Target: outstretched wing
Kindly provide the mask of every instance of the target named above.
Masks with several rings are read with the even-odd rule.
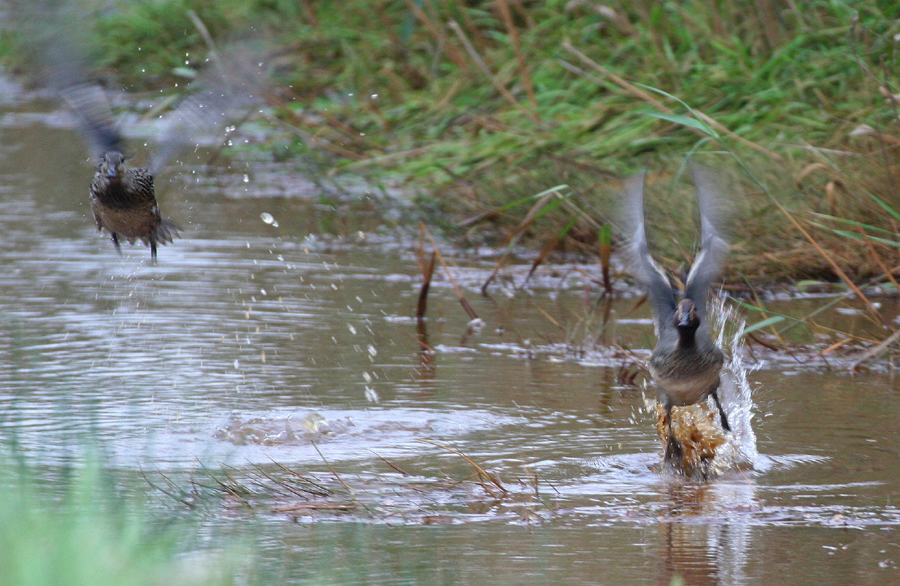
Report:
[[[706,309],[706,297],[709,287],[720,275],[728,253],[728,246],[724,239],[722,231],[722,220],[723,202],[710,171],[693,162],[690,165],[695,185],[697,189],[701,224],[701,243],[700,250],[693,263],[686,280],[685,297],[693,300],[698,311],[704,314]]]
[[[658,326],[669,322],[674,314],[676,307],[673,290],[666,273],[653,259],[650,255],[645,226],[643,202],[645,175],[645,171],[625,181],[620,227],[627,239],[626,249],[629,262],[635,274],[645,287],[654,307]],[[663,327],[658,327],[658,331],[663,331]]]
[[[88,25],[83,6],[67,0],[25,0],[11,3],[11,14],[24,40],[25,49],[31,56],[31,66],[45,77],[48,86],[54,90],[77,119],[83,135],[93,156],[101,156],[108,151],[122,151],[123,143],[106,94],[91,74],[88,57],[90,53],[87,35]]]
[[[55,88],[61,98],[69,109],[78,119],[80,128],[94,156],[100,157],[104,154],[111,151],[123,152],[124,142],[115,122],[114,117],[105,92],[100,86],[89,82],[76,82],[69,84],[60,84]]]
[[[150,161],[149,168],[155,175],[171,159],[181,152],[197,146],[199,142],[211,137],[220,140],[227,123],[233,120],[241,112],[245,117],[262,102],[262,96],[266,91],[267,78],[263,72],[263,65],[257,53],[241,45],[234,45],[221,52],[216,52],[208,65],[201,70],[189,89],[189,93],[180,101],[173,111],[164,116],[164,127],[160,140],[160,145]]]

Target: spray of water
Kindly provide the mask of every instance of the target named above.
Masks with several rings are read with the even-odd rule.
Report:
[[[732,431],[724,443],[717,448],[711,472],[717,474],[736,468],[745,469],[754,467],[758,457],[756,436],[751,425],[754,405],[752,400],[750,384],[747,377],[749,370],[743,363],[743,333],[747,323],[732,307],[726,306],[723,297],[717,297],[710,303],[710,315],[712,319],[714,331],[718,332],[716,341],[728,357],[722,371],[719,396],[727,415]]]

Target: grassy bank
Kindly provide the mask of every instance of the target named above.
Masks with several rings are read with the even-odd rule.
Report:
[[[690,152],[718,171],[734,202],[733,273],[755,280],[847,279],[885,281],[885,270],[900,265],[896,219],[884,209],[900,210],[900,195],[894,187],[897,161],[895,34],[900,7],[892,3],[789,0],[597,3],[589,0],[568,2],[385,0],[327,4],[273,0],[164,0],[157,2],[119,2],[116,11],[98,10],[93,31],[96,62],[134,90],[173,86],[188,69],[199,67],[209,52],[202,27],[222,46],[248,36],[265,54],[273,80],[269,102],[293,134],[268,146],[274,158],[313,157],[324,166],[361,174],[401,176],[418,190],[423,217],[471,243],[532,240],[540,247],[568,248],[596,255],[598,229],[613,216],[618,180],[649,163],[652,194],[647,204],[660,258],[671,269],[683,265],[695,235],[689,181],[677,180]],[[887,232],[869,231],[869,243],[833,232],[837,228],[860,230],[814,213],[867,224]],[[550,196],[535,196],[559,185]]]
[[[124,586],[167,584],[205,586],[234,584],[237,564],[236,551],[214,553],[195,548],[200,539],[196,535],[198,529],[185,519],[177,520],[151,516],[138,499],[122,495],[122,485],[95,463],[62,469],[26,462],[24,455],[13,458],[4,452],[0,458],[0,583],[10,586],[38,586],[62,584],[85,586],[116,584]]]

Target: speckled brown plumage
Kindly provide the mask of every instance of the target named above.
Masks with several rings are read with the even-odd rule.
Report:
[[[119,239],[123,238],[132,244],[138,239],[150,246],[152,262],[156,263],[157,251],[157,244],[164,244],[172,242],[173,237],[178,235],[178,227],[172,223],[162,219],[156,199],[151,171],[143,168],[127,168],[124,155],[116,151],[109,151],[104,154],[99,163],[90,187],[90,198],[92,211],[99,230],[106,230],[119,250]]]

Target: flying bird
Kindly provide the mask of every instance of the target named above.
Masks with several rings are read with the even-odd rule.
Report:
[[[239,108],[256,106],[264,81],[259,69],[263,64],[244,46],[231,46],[225,51],[217,51],[204,26],[202,32],[210,50],[208,65],[199,69],[184,98],[162,119],[163,129],[159,143],[146,166],[133,166],[120,127],[115,118],[106,92],[94,78],[87,58],[89,42],[80,21],[86,20],[83,12],[74,4],[65,0],[37,0],[15,4],[35,57],[46,74],[46,82],[78,120],[80,129],[97,164],[89,189],[91,207],[98,230],[107,232],[119,252],[121,241],[141,241],[150,247],[151,261],[156,264],[158,246],[172,242],[179,233],[179,226],[161,216],[153,180],[170,158],[180,151],[196,144],[198,136],[218,133]]]
[[[120,252],[120,238],[132,243],[139,239],[150,247],[152,263],[156,264],[158,244],[171,243],[179,233],[178,225],[162,217],[156,197],[153,179],[156,172],[155,168],[130,166],[127,162],[123,138],[113,122],[112,113],[102,87],[90,83],[75,83],[58,89],[62,99],[79,120],[81,129],[97,158],[97,165],[89,190],[91,207],[98,231],[108,231],[116,248]]]
[[[716,189],[707,171],[692,163],[691,168],[698,196],[701,229],[700,248],[687,276],[683,298],[678,302],[667,274],[653,259],[649,252],[643,206],[645,172],[626,181],[623,226],[629,236],[627,250],[632,266],[653,304],[658,342],[651,354],[649,369],[664,409],[664,423],[669,431],[666,453],[666,461],[679,457],[681,449],[672,431],[671,412],[673,406],[693,405],[711,395],[719,412],[722,428],[727,431],[731,429],[717,392],[720,385],[720,373],[724,360],[723,353],[711,336],[708,315],[708,299],[710,286],[720,275],[729,250],[719,227],[720,217]]]

